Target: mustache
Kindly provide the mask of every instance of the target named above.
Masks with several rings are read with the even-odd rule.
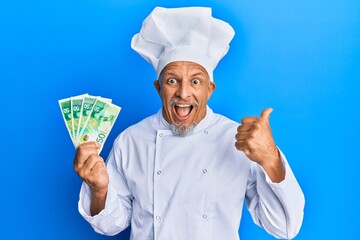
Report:
[[[171,100],[169,104],[171,106],[173,106],[179,103],[182,104],[186,104],[191,105],[195,107],[198,107],[199,104],[198,103],[196,100],[189,100],[183,99],[179,97],[176,97],[172,99]]]

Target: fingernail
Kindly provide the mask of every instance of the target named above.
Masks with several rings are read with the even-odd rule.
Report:
[[[97,142],[95,142],[97,147],[100,148],[101,146],[101,144]]]

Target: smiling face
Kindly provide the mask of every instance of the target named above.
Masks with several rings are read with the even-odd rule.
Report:
[[[158,92],[162,101],[162,109],[163,115],[166,121],[174,127],[174,133],[181,135],[185,135],[191,131],[205,116],[207,103],[211,95],[215,88],[215,84],[211,82],[205,69],[197,63],[184,61],[177,61],[168,64],[162,71],[159,77],[160,78],[153,83]]]

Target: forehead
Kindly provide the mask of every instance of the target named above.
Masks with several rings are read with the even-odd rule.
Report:
[[[208,78],[208,74],[204,67],[194,62],[184,61],[176,61],[170,63],[165,66],[160,75],[173,74],[179,74],[184,75],[182,74],[191,75],[203,75]]]

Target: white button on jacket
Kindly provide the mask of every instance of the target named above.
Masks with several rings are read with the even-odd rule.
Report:
[[[161,111],[128,128],[117,137],[107,161],[107,165],[110,181],[105,209],[94,217],[90,217],[90,194],[88,186],[84,183],[80,191],[79,211],[97,232],[109,235],[114,235],[131,225],[131,239],[136,240],[154,239],[159,240],[224,240],[240,240],[238,233],[244,199],[255,223],[276,237],[289,239],[294,237],[299,230],[303,220],[304,196],[283,154],[281,154],[286,171],[286,179],[280,183],[273,183],[259,165],[250,160],[234,147],[236,130],[239,124],[215,113],[208,106],[206,116],[196,127],[193,133],[185,137],[173,135],[171,128],[164,120]]]

